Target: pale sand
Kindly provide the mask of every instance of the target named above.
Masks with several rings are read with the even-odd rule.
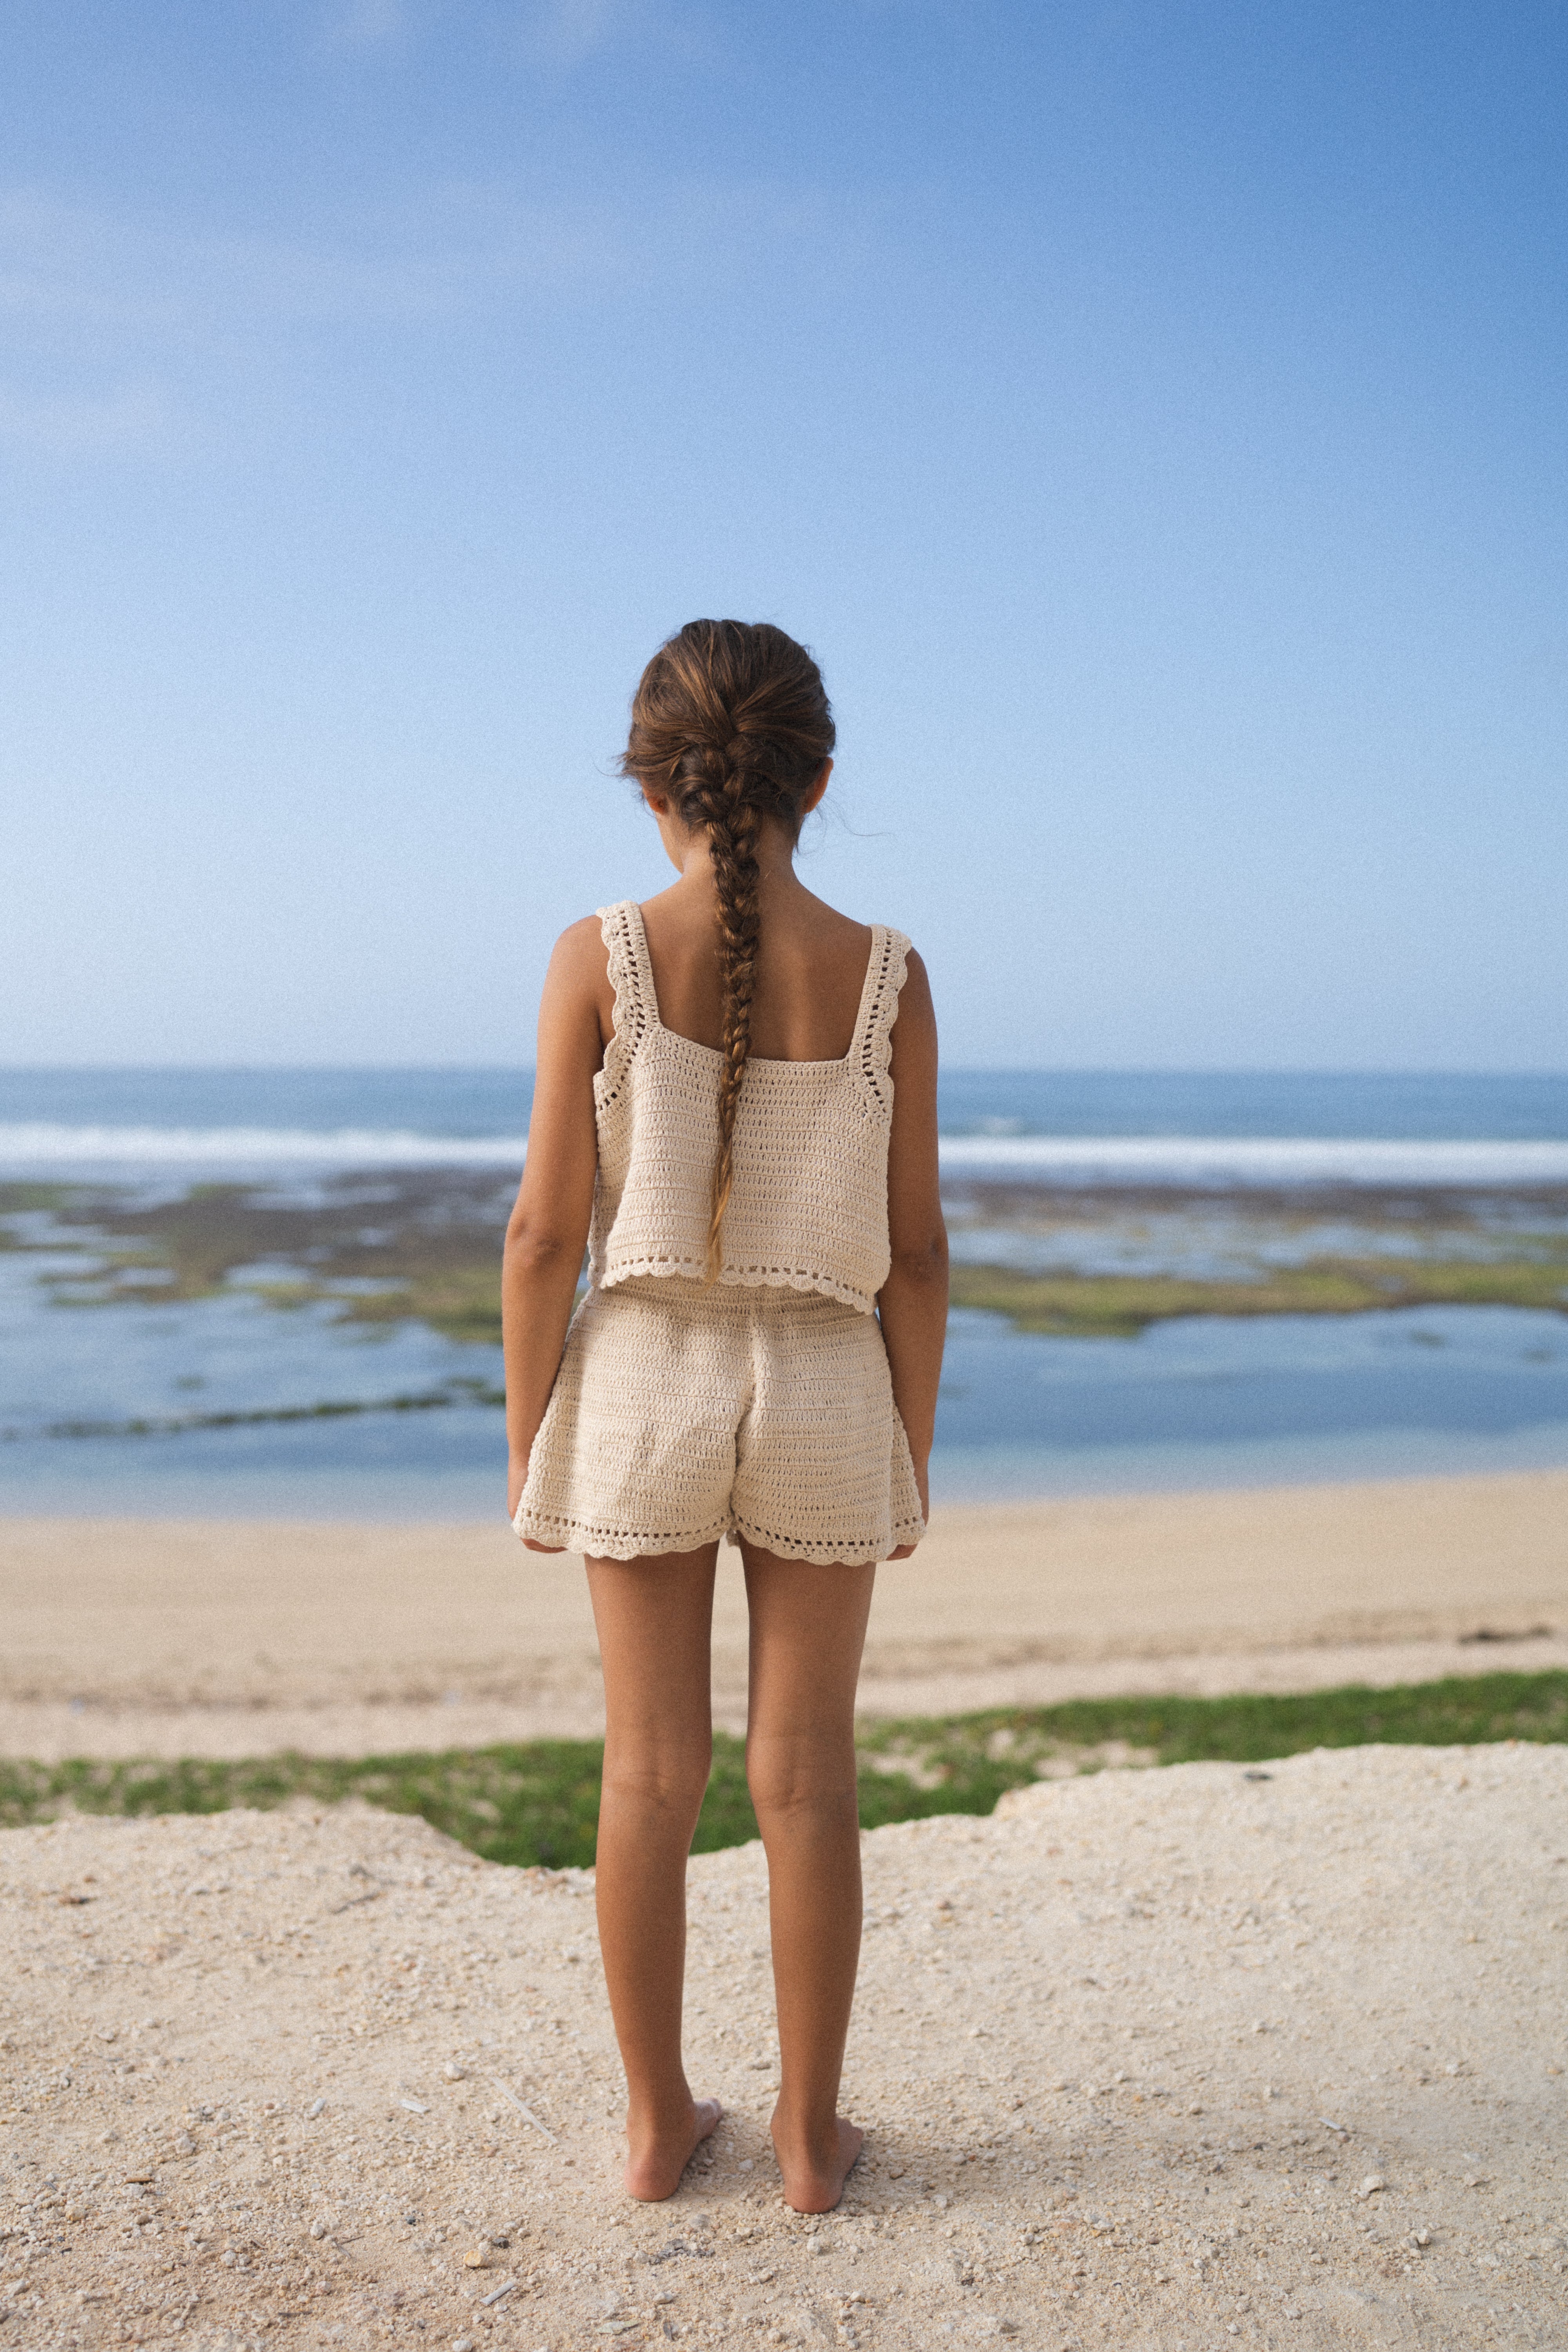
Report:
[[[941,1511],[913,1559],[880,1570],[860,1694],[865,1714],[943,1712],[1091,1695],[1300,1688],[1358,1680],[1385,1685],[1455,1673],[1568,1664],[1568,1472],[1493,1477],[1038,1502]],[[323,1755],[598,1733],[604,1724],[593,1628],[581,1561],[524,1553],[504,1525],[430,1526],[0,1519],[0,1753],[47,1759],[68,1755],[246,1755],[292,1747]],[[746,1622],[737,1554],[724,1551],[713,1635],[716,1719],[743,1728]]]
[[[1366,1749],[1298,1757],[1250,1776],[1233,1764],[1105,1775],[1020,1791],[993,1822],[945,1818],[867,1836],[867,1939],[844,2093],[869,2138],[842,2212],[818,2227],[784,2210],[765,2136],[775,2078],[763,1858],[754,1845],[693,1863],[689,2016],[693,2079],[729,2108],[713,2149],[668,2206],[635,2208],[617,2190],[620,2078],[598,1969],[589,1879],[482,1865],[420,1822],[362,1810],[68,1823],[0,1835],[0,2309],[6,2342],[32,2347],[176,2344],[201,2352],[393,2345],[542,2352],[789,2344],[920,2352],[982,2340],[1146,2352],[1563,2346],[1568,2299],[1568,1749],[1512,1748]]]

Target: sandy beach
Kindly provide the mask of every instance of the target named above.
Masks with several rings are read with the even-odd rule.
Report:
[[[866,1715],[942,1712],[1091,1695],[1298,1689],[1358,1680],[1387,1685],[1468,1671],[1568,1664],[1568,1472],[1493,1477],[1038,1502],[940,1511],[914,1559],[880,1571],[860,1695]],[[601,1731],[596,1649],[580,1561],[524,1553],[504,1524],[448,1526],[0,1519],[0,1752],[47,1760],[68,1755],[247,1756],[286,1748],[342,1755]],[[743,1729],[745,1618],[738,1554],[723,1553],[713,1639],[716,1720]]]
[[[868,2141],[840,2212],[817,2224],[784,2210],[765,2133],[776,2075],[761,1849],[742,1846],[693,1863],[688,2017],[693,2080],[728,2110],[715,2144],[667,2206],[634,2207],[618,2189],[619,2072],[598,1970],[589,1878],[482,1864],[417,1821],[351,1809],[130,1822],[75,1821],[0,1835],[0,2318],[25,2346],[176,2345],[202,2352],[376,2344],[571,2352],[591,2346],[840,2345],[900,2352],[1002,2338],[1050,2352],[1379,2347],[1561,2347],[1568,2268],[1563,2170],[1568,2137],[1568,1750],[1510,1745],[1479,1749],[1371,1748],[1300,1756],[1261,1770],[1213,1763],[1039,1785],[1005,1800],[991,1822],[946,1817],[868,1835],[866,1941],[844,2093]]]

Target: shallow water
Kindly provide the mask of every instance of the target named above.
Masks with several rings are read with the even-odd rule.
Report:
[[[320,1297],[283,1309],[258,1286],[328,1278],[341,1298],[375,1285],[377,1228],[400,1224],[404,1260],[458,1232],[480,1269],[493,1264],[531,1092],[524,1072],[0,1072],[0,1175],[53,1172],[167,1202],[204,1175],[262,1181],[272,1205],[320,1215],[246,1247],[279,1263],[237,1265],[216,1297],[160,1299],[170,1276],[149,1259],[95,1282],[91,1234],[23,1210],[5,1220],[17,1247],[0,1256],[0,1485],[11,1510],[445,1517],[500,1510],[504,1465],[499,1348],[446,1338],[414,1320],[356,1324]],[[1321,1256],[1468,1259],[1561,1254],[1568,1223],[1568,1079],[952,1072],[944,1076],[941,1123],[957,1257],[1023,1267],[1241,1280]],[[1186,1318],[1123,1339],[1026,1336],[994,1315],[953,1314],[932,1465],[934,1493],[948,1498],[1366,1477],[1568,1465],[1568,1317],[1497,1307],[1412,1308],[1348,1317]],[[214,1416],[301,1415],[213,1427]]]
[[[1063,1339],[1019,1333],[994,1315],[952,1314],[932,1463],[933,1494],[947,1498],[1311,1481],[1568,1465],[1568,1319],[1510,1308],[1421,1308],[1353,1317],[1182,1319],[1124,1339]],[[244,1291],[186,1303],[74,1309],[40,1304],[25,1260],[0,1260],[0,1474],[12,1511],[395,1518],[481,1517],[501,1507],[505,1455],[501,1412],[473,1396],[500,1382],[500,1350],[453,1342],[410,1322],[370,1328],[337,1321],[323,1303],[280,1313]],[[45,1435],[52,1428],[340,1405],[380,1405],[347,1415],[114,1435]]]

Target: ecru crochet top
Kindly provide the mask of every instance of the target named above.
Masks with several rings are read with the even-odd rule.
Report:
[[[886,1170],[893,1097],[890,1037],[910,943],[901,933],[877,925],[849,1052],[834,1061],[749,1060],[741,1088],[733,1143],[733,1178],[723,1226],[722,1284],[816,1290],[869,1314],[890,1267]],[[641,912],[630,900],[599,910],[615,994],[615,1034],[595,1083],[598,1167],[589,1245],[590,1282],[602,1289],[642,1275],[705,1277],[721,1054],[662,1026]]]

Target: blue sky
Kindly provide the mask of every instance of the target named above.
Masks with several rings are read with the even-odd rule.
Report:
[[[841,722],[840,766],[803,870],[827,898],[910,930],[931,963],[950,1060],[1038,1066],[1542,1068],[1568,1064],[1568,547],[1563,122],[1568,31],[1556,5],[997,5],[856,0],[764,11],[716,0],[10,1],[0,33],[0,1062],[526,1062],[549,940],[595,903],[661,886],[658,844],[611,772],[637,672],[659,637],[697,612],[776,619],[818,650]]]

